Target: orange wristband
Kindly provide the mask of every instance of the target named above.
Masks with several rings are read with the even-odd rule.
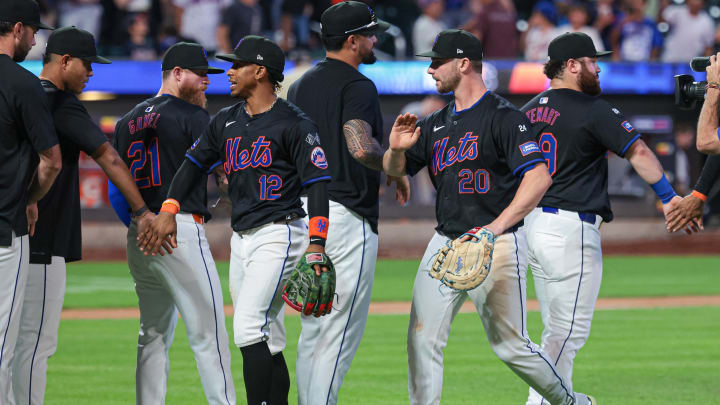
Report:
[[[167,212],[173,214],[177,214],[180,210],[180,206],[179,202],[173,199],[168,199],[163,202],[160,212]]]
[[[691,195],[705,202],[707,201],[707,196],[695,190],[694,189],[691,193]]]
[[[309,237],[319,237],[327,240],[327,236],[329,225],[329,220],[325,217],[317,216],[310,219],[309,224]]]

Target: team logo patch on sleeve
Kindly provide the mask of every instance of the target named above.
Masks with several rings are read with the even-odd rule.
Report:
[[[320,146],[313,148],[311,155],[311,162],[317,167],[321,169],[327,169],[328,165],[324,150]]]
[[[633,127],[628,121],[623,121],[621,124],[622,127],[628,132],[632,132],[634,128]]]
[[[530,141],[523,144],[519,145],[519,148],[523,157],[526,156],[531,153],[536,152],[541,152],[541,151],[537,143],[533,141]]]

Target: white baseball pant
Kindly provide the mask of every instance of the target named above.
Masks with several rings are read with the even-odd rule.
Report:
[[[29,236],[16,237],[13,232],[11,246],[0,246],[0,402],[11,403],[11,370],[13,366],[13,359],[19,332],[21,316],[29,267]]]
[[[139,301],[140,315],[136,377],[136,404],[164,404],[169,370],[168,352],[173,340],[178,310],[186,325],[189,343],[194,353],[197,366],[208,403],[214,405],[234,405],[236,400],[230,365],[231,358],[223,308],[222,292],[215,264],[206,239],[204,227],[196,222],[191,214],[176,214],[178,247],[169,255],[145,256],[137,247],[137,225],[135,221],[131,223],[127,237],[127,257]]]
[[[521,229],[515,232],[501,235],[496,238],[491,269],[488,277],[479,287],[467,292],[452,290],[428,274],[437,253],[450,239],[437,233],[432,238],[423,257],[415,280],[408,335],[409,377],[409,395],[411,404],[439,404],[441,399],[443,372],[443,350],[447,343],[452,321],[467,297],[472,300],[482,321],[489,343],[497,356],[528,384],[551,400],[553,405],[574,404],[575,396],[568,385],[555,369],[548,355],[529,339],[526,328],[525,296],[526,290],[527,248],[524,231]]]
[[[378,235],[373,232],[367,220],[337,202],[330,201],[329,226],[326,248],[326,253],[333,263],[336,271],[336,294],[332,312],[322,317],[301,316],[302,329],[298,344],[296,371],[299,405],[335,405],[338,401],[338,393],[360,343],[367,321],[378,248]]]
[[[553,362],[559,374],[571,385],[574,358],[589,337],[592,318],[602,279],[602,259],[600,230],[601,218],[593,215],[594,223],[582,221],[577,212],[560,210],[556,213],[543,212],[542,208],[535,208],[525,220],[528,237],[528,247],[529,263],[534,279],[544,327],[541,346]],[[527,405],[549,404],[541,394],[530,388]]]
[[[30,264],[21,319],[20,332],[15,351],[12,374],[12,389],[14,397],[14,404],[24,404],[39,405],[44,403],[44,397],[47,379],[47,361],[56,352],[58,341],[58,331],[66,286],[66,265],[64,257],[52,256],[50,264]]]
[[[285,347],[285,332],[282,317],[278,318],[283,309],[282,290],[292,271],[309,244],[307,231],[302,218],[288,223],[272,223],[241,232],[234,232],[231,241],[231,254],[229,275],[230,289],[234,310],[234,343],[240,348],[267,340],[272,355],[276,354]]]

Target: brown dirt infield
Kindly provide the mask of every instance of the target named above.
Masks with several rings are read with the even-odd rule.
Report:
[[[654,297],[632,298],[602,298],[597,301],[596,309],[603,310],[668,308],[713,306],[720,306],[720,296],[679,296],[677,297]],[[137,308],[93,309],[67,309],[62,311],[62,319],[139,319],[139,312]],[[377,302],[370,305],[370,314],[408,314],[410,310],[410,302]],[[471,313],[476,311],[471,302],[466,302],[461,309],[460,313]],[[526,303],[529,311],[538,311],[538,304],[536,300],[530,300]],[[232,315],[233,311],[231,306],[225,306],[224,310],[226,315]],[[299,315],[296,311],[286,307],[286,315]]]

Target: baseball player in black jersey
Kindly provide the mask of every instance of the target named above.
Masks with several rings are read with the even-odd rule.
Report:
[[[48,40],[43,70],[40,75],[41,83],[47,96],[55,130],[59,138],[63,167],[52,188],[38,203],[39,214],[34,233],[30,238],[30,265],[24,302],[20,319],[20,333],[15,351],[12,374],[14,404],[43,404],[46,381],[47,361],[57,348],[57,336],[65,290],[66,272],[65,262],[81,260],[81,237],[78,162],[80,151],[92,156],[126,196],[138,220],[146,224],[155,217],[147,208],[126,166],[77,98],[92,75],[91,63],[111,63],[107,59],[97,56],[93,36],[88,32],[71,26],[53,31]]]
[[[549,89],[534,98],[521,109],[533,125],[553,183],[538,205],[526,219],[529,262],[534,278],[544,326],[541,346],[548,355],[562,377],[571,385],[573,360],[588,338],[594,309],[602,278],[602,264],[600,224],[613,219],[607,189],[607,151],[627,159],[643,180],[649,183],[661,199],[666,213],[680,200],[666,179],[661,165],[638,133],[620,111],[596,96],[601,93],[597,58],[610,52],[597,52],[591,39],[583,33],[566,33],[554,39],[549,46],[550,61],[545,64],[544,71],[551,80]],[[531,389],[527,404],[555,403],[553,399]]]
[[[257,36],[246,36],[232,53],[217,56],[234,63],[228,72],[232,96],[245,100],[219,111],[199,140],[186,155],[186,159],[172,181],[167,200],[148,234],[141,237],[140,245],[147,253],[156,251],[160,241],[175,233],[175,213],[184,208],[191,194],[191,188],[205,172],[221,164],[228,177],[230,199],[232,203],[232,227],[234,231],[231,242],[230,287],[234,308],[234,338],[243,355],[243,368],[248,404],[287,404],[289,377],[282,351],[284,345],[269,347],[270,332],[269,327],[283,308],[282,289],[291,271],[305,251],[323,253],[328,227],[328,202],[326,182],[330,179],[325,153],[318,141],[317,128],[309,118],[294,105],[276,96],[276,90],[283,79],[284,57],[282,50],[273,42]],[[308,194],[309,231],[302,219],[305,215],[299,198],[304,189]]]
[[[204,224],[210,217],[207,207],[207,169],[188,185],[188,197],[177,217],[177,242],[172,255],[146,256],[137,247],[137,236],[142,233],[133,221],[130,225],[127,236],[127,250],[128,262],[134,281],[140,309],[140,325],[136,379],[137,404],[163,404],[169,368],[168,352],[172,343],[178,311],[186,324],[189,343],[193,351],[207,400],[211,404],[235,405],[235,392],[230,369],[231,358],[223,308],[222,292],[215,264],[205,234]],[[157,96],[141,102],[117,122],[113,143],[131,170],[132,175],[150,209],[156,213],[160,210],[173,177],[185,158],[185,151],[197,141],[209,122],[205,94],[209,81],[208,74],[218,74],[224,71],[209,66],[206,53],[200,45],[180,42],[168,49],[162,60],[162,86]]]
[[[333,404],[338,403],[338,393],[360,343],[367,320],[378,247],[377,227],[379,210],[378,197],[383,151],[383,127],[378,94],[374,83],[358,71],[358,65],[373,63],[375,59],[372,49],[378,33],[384,32],[389,24],[377,20],[371,9],[361,2],[349,1],[332,6],[322,14],[322,37],[328,56],[308,71],[290,87],[288,98],[310,116],[319,127],[319,140],[326,151],[333,180],[328,186],[331,228],[326,249],[337,270],[337,302],[345,309],[320,318],[309,316],[302,316],[302,330],[298,344],[297,371],[298,403],[302,405]],[[410,190],[405,176],[397,180],[398,190],[406,194]]]
[[[41,85],[37,77],[15,63],[23,61],[35,42],[34,35],[38,29],[52,29],[40,22],[39,5],[33,0],[1,0],[0,6],[0,105],[0,403],[11,403],[11,372],[20,323],[29,265],[29,234],[33,234],[37,213],[37,203],[51,187],[62,166],[60,150],[45,96]]]
[[[413,175],[426,166],[437,192],[436,211],[438,226],[422,260],[415,280],[408,336],[410,404],[439,404],[442,391],[443,349],[446,345],[452,320],[468,296],[473,301],[480,316],[490,344],[496,355],[526,382],[551,400],[552,404],[595,404],[592,398],[572,391],[567,380],[559,375],[548,355],[530,340],[525,327],[526,240],[522,225],[522,218],[535,207],[551,182],[544,159],[536,142],[528,120],[509,102],[487,90],[482,79],[482,47],[479,40],[470,33],[459,30],[446,30],[439,34],[431,51],[418,55],[433,58],[428,72],[433,78],[440,93],[454,92],[454,101],[416,125],[417,118],[410,114],[398,116],[390,135],[390,148],[383,159],[386,172],[396,175],[408,174]],[[447,242],[478,226],[482,226],[496,235],[492,262],[488,278],[478,288],[465,292],[451,289],[427,274],[435,255]]]

